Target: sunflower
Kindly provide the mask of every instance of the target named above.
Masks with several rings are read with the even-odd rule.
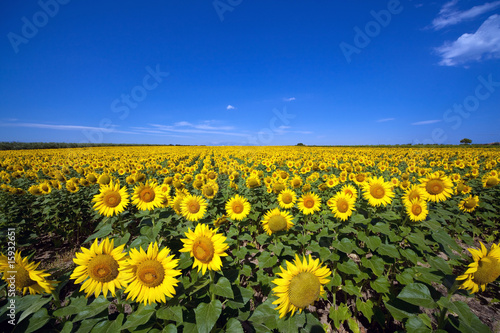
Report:
[[[32,195],[43,195],[43,193],[39,186],[37,185],[31,185],[28,190]],[[1,184],[4,185],[6,184]]]
[[[286,270],[280,265],[281,273],[276,274],[280,277],[271,281],[278,286],[273,289],[274,295],[279,298],[272,304],[278,304],[276,310],[278,310],[282,319],[289,311],[292,315],[298,310],[300,314],[303,309],[312,304],[324,294],[324,290],[323,286],[330,281],[327,277],[331,275],[330,269],[320,263],[319,259],[313,260],[310,254],[308,262],[305,256],[302,262],[296,254],[294,264],[286,261]]]
[[[237,194],[228,201],[225,206],[226,212],[229,217],[234,220],[243,220],[250,212],[251,206],[247,199]]]
[[[417,222],[419,221],[423,221],[427,218],[428,212],[427,204],[426,201],[417,198],[413,198],[410,202],[405,202],[405,205],[407,213],[411,221]]]
[[[48,182],[44,182],[39,185],[40,189],[41,190],[43,194],[48,194],[50,193],[52,189],[49,183]]]
[[[435,172],[431,174],[428,174],[426,178],[422,178],[419,180],[421,183],[421,187],[425,189],[428,195],[428,200],[435,202],[445,201],[448,198],[452,196],[453,190],[453,184],[451,180],[445,175],[439,172]]]
[[[340,191],[354,198],[355,199],[357,199],[358,192],[356,188],[353,186],[349,184],[347,184],[342,187]]]
[[[0,273],[2,273],[2,279],[6,282],[10,290],[10,286],[14,285],[16,289],[25,295],[28,292],[33,295],[45,292],[50,294],[55,288],[58,282],[45,279],[51,275],[42,270],[36,270],[40,263],[29,262],[27,257],[22,257],[20,252],[16,251],[14,255],[14,263],[6,256],[0,253]]]
[[[217,183],[213,181],[211,181],[202,186],[201,191],[202,189],[202,195],[209,199],[213,199],[217,193],[219,189],[219,187]]]
[[[392,189],[392,183],[384,181],[383,176],[378,178],[369,178],[363,185],[363,197],[368,201],[371,206],[385,206],[391,203],[394,193]]]
[[[181,194],[177,194],[173,199],[171,202],[171,207],[173,208],[177,215],[182,216],[181,203],[182,203],[185,196],[186,195]]]
[[[97,238],[89,249],[81,248],[82,252],[76,253],[76,258],[72,260],[78,265],[74,270],[69,279],[76,279],[75,283],[79,283],[84,282],[80,289],[85,291],[88,298],[93,292],[96,298],[102,292],[106,298],[108,290],[114,297],[116,289],[120,289],[126,287],[127,283],[128,275],[122,271],[126,268],[126,253],[123,251],[125,244],[114,248],[114,240],[110,240],[107,237],[98,244]]]
[[[217,218],[213,221],[215,227],[219,227],[229,222],[226,215],[222,215],[221,217]]]
[[[72,193],[75,193],[79,191],[79,188],[78,183],[77,183],[73,181],[69,181],[65,183],[67,184],[65,185],[67,190]]]
[[[259,187],[261,184],[260,179],[257,177],[259,176],[251,176],[247,178],[246,182],[246,186],[251,189]]]
[[[157,207],[160,207],[162,202],[162,192],[160,188],[155,181],[150,182],[149,180],[144,184],[140,184],[134,188],[134,193],[132,199],[133,199],[132,203],[137,205],[138,209],[143,210],[151,210]]]
[[[290,182],[291,186],[295,189],[297,189],[301,187],[303,182],[301,177],[297,176],[295,176]]]
[[[111,181],[111,177],[106,173],[102,173],[104,174],[100,175],[97,181],[100,185],[108,185]]]
[[[264,230],[270,235],[273,233],[281,231],[288,230],[294,225],[292,221],[292,216],[287,212],[282,212],[277,208],[272,209],[274,210],[270,210],[264,215],[264,219],[261,222]]]
[[[489,252],[488,251],[482,242],[480,242],[481,246],[481,250],[469,248],[468,250],[472,255],[474,262],[468,265],[468,268],[463,275],[458,276],[456,280],[465,280],[459,288],[470,290],[474,293],[480,290],[484,291],[487,284],[495,281],[500,275],[500,246],[493,243]]]
[[[329,200],[329,206],[331,210],[335,217],[343,221],[347,220],[352,214],[355,209],[354,207],[356,199],[347,194],[339,191],[336,195]]]
[[[426,201],[428,196],[427,192],[420,186],[416,184],[412,184],[405,190],[405,194],[402,196],[402,200],[404,205],[410,205],[413,200],[416,199],[420,201]]]
[[[500,183],[500,179],[497,176],[489,174],[490,175],[486,174],[482,179],[483,187],[486,188],[491,188],[496,186]]]
[[[114,183],[110,181],[109,185],[104,185],[100,187],[100,193],[94,196],[95,197],[91,200],[96,203],[93,205],[94,209],[99,211],[99,214],[106,216],[112,216],[119,213],[123,212],[125,208],[129,202],[129,196],[126,187],[120,188],[119,182]]]
[[[321,209],[321,200],[317,194],[310,192],[306,192],[308,193],[303,194],[301,198],[298,201],[297,205],[304,215],[309,215]]]
[[[198,224],[196,227],[194,232],[190,229],[185,234],[187,238],[180,240],[184,243],[184,247],[179,252],[189,252],[194,259],[193,268],[198,267],[198,273],[201,269],[203,274],[205,274],[206,270],[219,271],[221,270],[222,264],[221,257],[228,255],[224,252],[228,249],[228,245],[225,243],[226,237],[221,234],[217,234],[217,229],[213,230],[207,224]]]
[[[127,268],[126,272],[130,275],[129,284],[125,291],[128,294],[126,299],[132,299],[138,302],[143,302],[144,305],[152,303],[161,302],[166,303],[166,296],[171,298],[176,294],[175,287],[179,281],[175,277],[181,274],[181,271],[176,269],[179,259],[174,259],[174,255],[170,255],[170,249],[166,247],[160,250],[156,242],[150,243],[146,253],[141,247],[139,250],[132,248],[129,253],[130,258],[127,262]]]
[[[165,193],[164,193],[162,197],[162,201],[161,202],[160,207],[165,208],[167,208],[171,206],[172,202],[172,198],[169,194]]]
[[[467,212],[473,212],[479,205],[479,197],[477,196],[468,195],[470,196],[466,198],[461,201],[460,202],[458,205],[460,210]]]
[[[182,214],[187,220],[192,221],[197,221],[204,217],[207,207],[207,203],[201,196],[189,195],[184,197],[180,205],[181,210]]]
[[[293,208],[297,199],[296,193],[294,191],[287,189],[284,190],[279,193],[278,198],[278,202],[280,207],[286,209],[288,209]]]

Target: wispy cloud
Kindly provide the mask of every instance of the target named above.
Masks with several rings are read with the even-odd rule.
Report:
[[[452,0],[443,5],[441,9],[438,17],[433,20],[432,25],[432,29],[438,30],[448,26],[457,24],[465,20],[470,20],[480,15],[500,7],[500,1],[496,1],[487,3],[481,5],[475,6],[467,10],[461,11],[455,9],[455,6],[458,2],[458,0]]]
[[[236,109],[234,106],[230,105],[229,105],[225,108],[228,110],[232,110]]]
[[[296,98],[295,97],[292,97],[288,98],[284,98],[282,99],[286,102],[290,102],[296,100]]]
[[[396,119],[394,118],[382,118],[384,119],[379,119],[375,122],[384,122],[393,121]]]
[[[443,66],[453,66],[472,61],[480,61],[484,59],[500,58],[500,15],[495,14],[491,16],[480,26],[476,32],[472,34],[466,33],[461,36],[454,42],[448,42],[436,49],[442,60],[438,63]]]
[[[218,122],[214,121],[208,120],[195,124],[185,121],[177,122],[172,125],[154,124],[149,124],[150,127],[133,127],[132,129],[138,132],[163,135],[170,133],[197,134],[212,134],[234,136],[246,137],[249,135],[244,133],[233,131],[236,129],[232,126],[220,126],[214,125]]]
[[[411,124],[414,125],[424,125],[431,124],[443,121],[441,120],[424,120],[426,121],[421,121],[413,123]]]
[[[117,125],[112,125],[108,128],[87,126],[75,125],[66,125],[46,124],[36,123],[14,122],[12,123],[0,123],[0,126],[5,127],[20,127],[35,128],[53,130],[67,130],[72,131],[76,130],[82,131],[86,130],[91,131],[98,131],[106,133],[110,133],[111,132],[115,133],[130,134],[137,134],[133,132],[117,130]]]

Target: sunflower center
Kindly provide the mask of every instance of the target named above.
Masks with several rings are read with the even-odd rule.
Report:
[[[426,185],[426,188],[427,192],[433,195],[436,195],[441,193],[444,189],[444,185],[442,181],[438,179],[432,179],[434,180],[430,180]]]
[[[109,254],[101,254],[91,259],[88,265],[88,273],[91,278],[100,282],[104,283],[109,282],[115,279],[118,275],[118,270],[119,266],[117,261]]]
[[[149,188],[146,188],[142,190],[139,195],[142,201],[145,202],[151,202],[153,201],[155,197],[155,193],[153,189]]]
[[[250,180],[249,178],[248,184],[250,188],[253,188],[258,186],[258,182],[255,178],[251,178]]]
[[[190,201],[187,206],[189,213],[194,214],[198,213],[200,209],[200,204],[196,201]]]
[[[356,180],[359,182],[363,182],[365,179],[365,175],[363,174],[359,174],[356,176]]]
[[[313,198],[305,198],[303,202],[304,206],[305,207],[309,209],[314,207],[314,204],[315,202]]]
[[[302,272],[292,278],[290,282],[289,289],[289,295],[290,303],[299,308],[304,308],[308,306],[314,302],[320,296],[321,285],[317,276],[310,272]]]
[[[193,253],[195,257],[196,258],[203,263],[209,263],[212,259],[214,255],[214,246],[212,241],[208,238],[204,236],[202,236],[197,238],[194,242],[193,247]]]
[[[492,177],[491,177],[487,179],[486,184],[487,187],[491,187],[496,186],[499,182],[496,178]]]
[[[422,207],[420,205],[416,204],[414,204],[413,206],[412,204],[412,208],[411,210],[413,214],[417,216],[421,214],[422,212]]]
[[[48,185],[47,184],[43,184],[42,187],[42,191],[48,191],[49,189]]]
[[[377,184],[371,187],[370,192],[370,193],[373,197],[377,199],[381,199],[383,198],[385,194],[385,190],[381,185]]]
[[[22,289],[36,284],[37,282],[31,279],[29,275],[29,271],[25,269],[25,268],[21,266],[16,264],[15,271],[18,273],[15,273],[15,284],[17,289]]]
[[[269,228],[272,232],[276,232],[284,230],[287,226],[287,222],[286,218],[281,215],[275,215],[271,217],[270,217],[268,222]]]
[[[106,206],[109,207],[115,207],[119,205],[121,201],[121,197],[119,193],[115,191],[112,191],[105,194],[103,200]]]
[[[239,214],[243,212],[243,204],[239,203],[241,202],[236,202],[234,203],[233,204],[232,209],[234,213]]]
[[[288,204],[290,204],[293,200],[293,198],[291,194],[289,193],[283,193],[282,198],[283,203]]]
[[[500,262],[496,259],[492,257],[486,256],[481,259],[478,264],[478,270],[474,273],[473,278],[474,282],[478,284],[487,284],[492,282],[496,280],[500,275]]]
[[[109,184],[110,180],[110,177],[107,175],[102,175],[99,180],[100,183],[103,184]]]
[[[469,198],[471,199],[466,200],[464,204],[464,207],[468,209],[471,209],[476,207],[476,202],[473,198]]]
[[[414,191],[410,192],[410,193],[408,197],[409,201],[413,201],[411,200],[416,199],[420,200],[420,196],[418,192],[417,191]]]
[[[137,272],[136,273],[137,277],[143,285],[151,288],[155,287],[159,285],[163,282],[165,274],[165,270],[162,264],[158,261],[149,259],[140,264],[137,268]]]
[[[210,196],[212,196],[214,193],[214,191],[212,187],[206,187],[205,190],[205,195]]]
[[[348,202],[344,199],[339,199],[337,203],[337,210],[342,213],[348,212],[349,206]]]

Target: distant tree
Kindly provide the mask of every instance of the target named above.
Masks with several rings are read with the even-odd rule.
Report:
[[[299,143],[295,146],[304,146],[304,144],[303,143]]]
[[[472,143],[472,140],[467,138],[465,138],[460,141],[461,144],[465,144],[467,145]]]

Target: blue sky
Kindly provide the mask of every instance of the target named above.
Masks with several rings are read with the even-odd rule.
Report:
[[[111,2],[56,0],[10,1],[3,2],[0,20],[0,141],[46,141],[69,142],[233,145],[293,145],[297,143],[328,145],[435,143],[457,144],[465,136],[478,143],[500,142],[500,1],[445,1],[441,2],[397,1],[271,1],[221,0],[192,3],[179,1],[131,1]]]

